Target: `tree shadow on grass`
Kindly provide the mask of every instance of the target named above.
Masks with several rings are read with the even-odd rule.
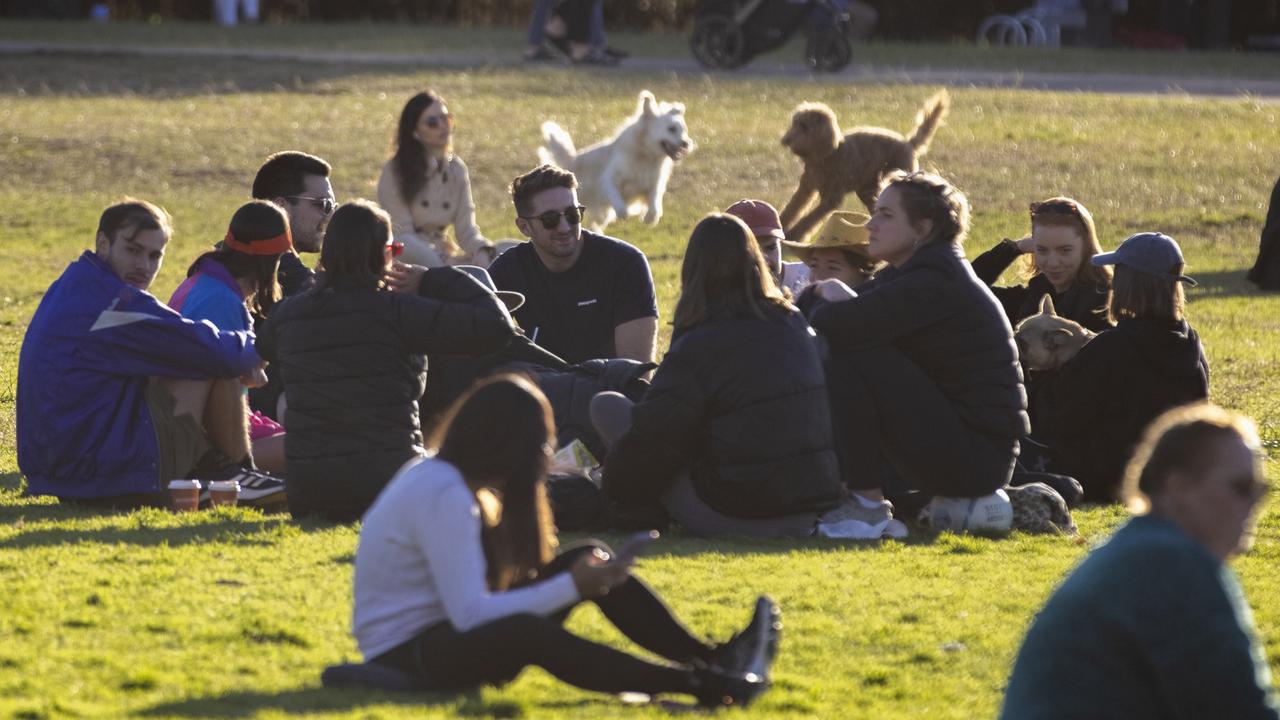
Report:
[[[0,539],[0,548],[20,549],[84,543],[123,544],[145,547],[186,545],[196,543],[233,542],[239,545],[274,545],[281,526],[290,525],[305,533],[321,531],[335,527],[332,523],[314,519],[293,522],[285,515],[265,515],[255,510],[240,508],[201,512],[198,523],[174,525],[168,511],[160,509],[148,509],[126,512],[90,510],[56,504],[5,507],[0,515],[0,522],[17,530],[9,537]],[[50,527],[49,521],[112,516],[119,518],[119,524],[109,527],[91,528]]]
[[[1264,297],[1275,296],[1275,293],[1270,293],[1259,290],[1255,285],[1248,281],[1247,276],[1248,269],[1199,273],[1192,269],[1188,274],[1198,282],[1197,287],[1190,291],[1189,295],[1192,300],[1201,300],[1219,298],[1253,296]]]
[[[517,718],[526,714],[520,703],[500,701],[485,701],[478,692],[459,695],[428,693],[394,693],[382,691],[334,690],[316,687],[274,693],[264,692],[246,692],[159,704],[136,713],[142,717],[222,718],[236,718],[256,715],[267,710],[292,716],[321,712],[350,712],[369,705],[387,705],[448,708],[452,714],[461,717]]]

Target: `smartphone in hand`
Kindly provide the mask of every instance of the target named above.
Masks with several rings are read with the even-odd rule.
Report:
[[[630,562],[643,552],[654,542],[659,539],[660,533],[656,530],[651,530],[636,533],[629,537],[615,553],[618,562]]]

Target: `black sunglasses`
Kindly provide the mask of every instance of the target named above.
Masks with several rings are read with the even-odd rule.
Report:
[[[544,229],[551,230],[559,227],[561,215],[572,226],[577,226],[581,222],[586,210],[585,206],[571,206],[561,211],[551,210],[540,214],[536,216],[519,216],[523,219],[530,220],[536,219],[541,222]]]
[[[439,116],[430,116],[424,119],[423,121],[428,128],[435,129],[441,126],[442,123],[446,124],[451,127],[454,125],[454,116],[450,114]]]
[[[318,198],[307,196],[284,196],[288,199],[301,200],[305,200],[309,201],[313,204],[318,205],[326,216],[334,212],[336,208],[336,201],[330,197]]]

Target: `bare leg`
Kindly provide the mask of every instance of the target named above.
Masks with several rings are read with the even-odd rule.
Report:
[[[280,478],[285,477],[285,457],[284,452],[285,432],[259,439],[251,443],[254,460],[259,469],[268,474]]]
[[[248,409],[239,379],[213,380],[210,388],[202,419],[202,425],[211,444],[228,458],[236,462],[253,458],[248,435]]]

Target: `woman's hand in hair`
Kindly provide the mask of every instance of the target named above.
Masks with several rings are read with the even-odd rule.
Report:
[[[1029,254],[1035,252],[1035,239],[1030,235],[1028,235],[1014,242],[1014,243],[1022,254]]]
[[[593,549],[591,553],[586,553],[576,561],[570,569],[570,573],[580,596],[586,599],[596,598],[607,594],[610,590],[626,581],[630,575],[631,561],[610,557],[599,549]]]
[[[408,264],[395,260],[387,270],[384,278],[387,284],[392,290],[403,293],[416,294],[419,289],[421,278],[428,268],[421,266]]]
[[[816,293],[819,297],[829,302],[839,302],[851,299],[857,297],[857,293],[842,281],[834,278],[830,278],[816,283],[812,286],[812,291]]]

